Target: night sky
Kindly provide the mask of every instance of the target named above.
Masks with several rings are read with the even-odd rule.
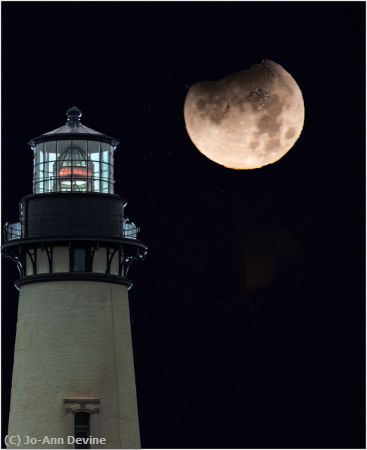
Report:
[[[21,197],[32,193],[32,154],[27,140],[65,124],[65,111],[74,104],[83,111],[82,123],[121,141],[115,155],[115,191],[129,202],[125,214],[141,227],[140,239],[150,248],[144,263],[135,263],[129,274],[134,283],[130,293],[134,351],[142,447],[155,448],[357,448],[365,446],[365,25],[365,2],[285,3],[93,3],[2,2],[2,223],[18,221],[18,205]],[[213,163],[196,150],[185,129],[182,106],[189,87],[199,81],[219,79],[260,62],[264,57],[280,64],[295,78],[303,93],[305,105],[305,128],[293,149],[277,163],[253,171],[234,171]],[[18,277],[15,265],[3,261],[3,379],[3,434],[7,426],[18,294],[12,283]]]

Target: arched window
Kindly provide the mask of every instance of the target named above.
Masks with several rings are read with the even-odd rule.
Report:
[[[75,412],[74,415],[74,434],[75,438],[88,438],[90,434],[90,413],[86,412]],[[91,445],[82,443],[81,444],[75,443],[75,448],[80,448],[89,449]]]

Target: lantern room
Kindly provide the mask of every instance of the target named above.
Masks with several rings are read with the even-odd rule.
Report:
[[[114,151],[118,144],[117,140],[89,128],[81,123],[81,112],[77,107],[72,107],[67,112],[67,121],[65,125],[31,140],[29,144],[34,152],[34,167],[33,194],[40,194],[58,192],[68,192],[114,194],[113,161]]]

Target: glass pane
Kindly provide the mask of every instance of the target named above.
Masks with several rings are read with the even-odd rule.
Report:
[[[90,433],[90,414],[86,412],[76,412],[74,415],[75,438],[83,438],[85,439],[89,437]],[[85,443],[80,443],[77,441],[78,443],[75,443],[75,448],[90,448],[90,445]]]
[[[75,425],[76,427],[81,426],[89,426],[89,417],[90,417],[89,413],[84,412],[80,412],[75,414]]]
[[[42,193],[43,191],[43,145],[45,144],[38,144],[34,149],[34,193]]]
[[[65,152],[67,148],[71,146],[71,140],[64,140],[62,141],[58,141],[57,144],[57,158],[59,159],[61,155],[63,155]]]
[[[99,142],[92,141],[88,141],[88,152],[90,156],[90,159],[95,160],[99,160],[100,144]]]
[[[64,141],[59,141],[57,147],[57,160],[53,163],[54,185],[54,191],[72,191],[72,181],[68,172],[68,168],[72,167],[72,156],[71,147],[72,143],[71,140],[66,140]]]
[[[74,249],[74,265],[73,270],[76,271],[86,271],[86,250],[84,249]]]
[[[44,192],[52,192],[53,190],[54,179],[53,166],[52,161],[56,161],[57,144],[59,143],[56,141],[50,141],[45,143],[44,144],[44,171],[43,175],[44,183]]]
[[[110,147],[109,145],[105,143],[101,143],[102,159],[103,162],[109,163],[109,153]]]
[[[39,185],[41,189],[41,192],[44,192],[45,190],[44,173],[45,173],[44,168],[45,167],[43,162],[38,166],[39,170],[39,180],[36,180],[40,182]]]
[[[103,178],[107,178],[108,180],[110,171],[109,168],[109,164],[107,163],[102,162],[101,165],[101,177]]]
[[[54,170],[54,166],[56,159],[56,149],[55,147],[55,152],[47,152],[44,157],[48,160],[45,164],[44,174],[45,184],[45,188],[47,192],[52,192],[54,189],[55,177]]]
[[[57,141],[50,141],[43,144],[44,146],[44,151],[48,153],[55,153],[56,155],[56,151]]]
[[[93,161],[94,169],[93,175],[94,179],[94,191],[96,192],[100,192],[100,175],[99,177],[100,169],[100,163],[96,161],[94,163]],[[99,159],[99,155],[98,153],[98,157]]]

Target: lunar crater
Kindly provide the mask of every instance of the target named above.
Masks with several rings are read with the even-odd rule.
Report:
[[[290,127],[286,132],[285,137],[286,139],[290,139],[295,135],[296,131],[294,127]]]
[[[257,88],[254,92],[253,90],[248,96],[247,94],[246,100],[254,104],[259,104],[260,106],[264,106],[269,100],[271,96],[270,92],[266,90],[261,88]]]

